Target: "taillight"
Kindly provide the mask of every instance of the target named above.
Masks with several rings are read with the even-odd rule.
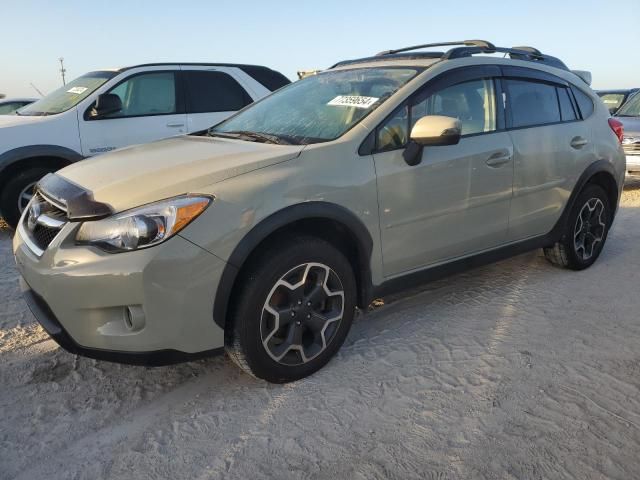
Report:
[[[608,121],[609,125],[617,137],[620,143],[622,143],[624,134],[624,127],[623,123],[618,120],[613,118],[609,118]]]

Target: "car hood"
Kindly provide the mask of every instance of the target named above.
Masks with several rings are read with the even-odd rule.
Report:
[[[12,115],[0,115],[0,129],[13,127],[25,125],[32,125],[48,121],[53,117],[47,116],[31,116],[23,115],[25,116],[16,115],[10,114]]]
[[[623,123],[624,127],[624,135],[632,137],[640,137],[640,117],[629,117],[617,116],[616,119]]]
[[[74,164],[59,171],[59,175],[91,192],[96,201],[108,204],[117,212],[155,201],[186,193],[204,193],[203,188],[219,182],[261,168],[298,157],[304,146],[278,145],[219,138],[194,136],[182,136],[138,146],[129,147]]]

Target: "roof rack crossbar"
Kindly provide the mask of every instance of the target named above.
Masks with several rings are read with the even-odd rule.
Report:
[[[381,56],[388,55],[420,49],[436,47],[463,45],[471,47],[476,47],[488,49],[493,49],[496,47],[491,43],[484,40],[461,40],[463,41],[458,41],[437,43],[425,44],[406,47],[379,52],[376,56]]]

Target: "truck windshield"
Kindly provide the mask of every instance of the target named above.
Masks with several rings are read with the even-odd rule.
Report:
[[[616,116],[627,117],[640,117],[640,92],[638,92],[619,109]]]
[[[22,116],[35,116],[52,115],[61,113],[73,107],[92,93],[110,79],[119,73],[111,71],[97,71],[88,73],[78,78],[58,89],[41,99],[21,109],[18,114]]]
[[[215,136],[229,136],[247,140],[274,143],[305,144],[325,142],[338,138],[368,115],[405,84],[417,75],[423,69],[404,67],[378,67],[330,71],[307,77],[281,89],[262,100],[248,107],[229,119],[211,128],[209,134]]]

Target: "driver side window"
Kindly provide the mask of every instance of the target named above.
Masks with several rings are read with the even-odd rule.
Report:
[[[175,76],[173,72],[155,72],[132,76],[108,92],[117,95],[122,103],[122,109],[106,116],[113,118],[168,114],[176,113],[176,99]]]
[[[428,115],[439,115],[453,117],[462,121],[462,135],[470,135],[496,131],[496,104],[494,87],[492,79],[479,79],[457,84],[443,89],[422,100],[412,103],[408,109],[406,104],[401,107],[384,123],[377,130],[376,151],[387,151],[402,148],[408,143],[410,130],[421,117]]]

